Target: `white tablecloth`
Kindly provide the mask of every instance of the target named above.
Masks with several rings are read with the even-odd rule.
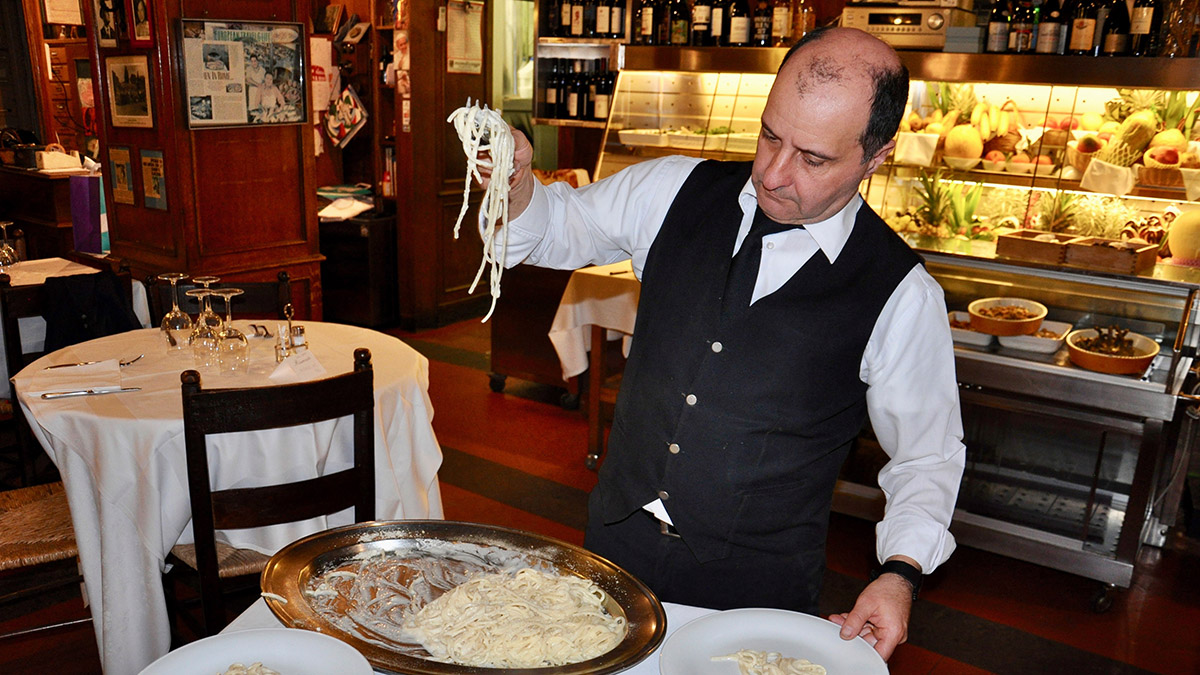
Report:
[[[35,434],[61,472],[68,497],[102,662],[107,675],[134,674],[169,650],[169,627],[160,576],[165,556],[174,544],[191,542],[179,373],[194,366],[188,350],[169,353],[158,329],[146,329],[71,346],[37,360],[14,378],[21,403]],[[400,340],[369,329],[305,321],[307,339],[314,354],[331,375],[350,371],[357,346],[371,349],[376,391],[376,518],[442,518],[442,505],[436,478],[442,456],[432,430],[427,360]],[[220,489],[293,481],[347,468],[351,463],[351,420],[346,418],[310,426],[219,436],[209,442],[213,485]],[[26,393],[34,373],[51,364],[137,356],[143,352],[145,358],[121,370],[121,385],[142,391],[46,401]],[[352,522],[349,510],[334,517],[230,534],[230,543],[270,554],[306,534]],[[263,386],[275,365],[272,339],[251,338],[251,366],[247,374],[223,375],[201,371],[204,387]]]
[[[573,273],[564,292],[548,335],[558,354],[563,368],[564,380],[579,375],[588,369],[588,352],[590,345],[590,327],[594,325],[609,329],[607,340],[624,339],[624,352],[628,355],[629,341],[634,329],[640,292],[640,283],[633,274],[631,260],[581,269]]]
[[[245,630],[265,628],[279,628],[283,626],[271,612],[263,600],[259,599],[221,632],[227,633]],[[715,610],[663,602],[667,617],[667,636],[694,619],[713,613]],[[623,672],[627,675],[656,675],[660,672],[658,666],[660,646],[658,650],[635,666]]]
[[[9,267],[5,271],[10,277],[12,287],[22,286],[40,285],[49,277],[96,273],[98,269],[61,258],[47,258],[23,261]],[[21,347],[22,353],[42,351],[44,345],[46,328],[45,320],[41,317],[29,317],[18,320],[21,339]],[[149,326],[149,313],[145,288],[141,281],[134,281],[133,309],[143,326]],[[0,398],[11,398],[11,391],[7,362],[0,357]],[[0,331],[0,354],[4,353],[5,345],[3,331]]]

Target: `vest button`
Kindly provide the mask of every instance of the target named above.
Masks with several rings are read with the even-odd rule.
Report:
[[[669,499],[669,494],[666,490],[658,491],[658,494],[659,499],[665,502]]]
[[[776,245],[772,242],[768,242],[765,247],[769,250],[773,250],[775,246]]]
[[[698,398],[693,394],[688,394],[685,399],[686,403],[690,406],[696,405]]]
[[[671,443],[668,447],[668,451],[672,454],[678,454],[681,450],[680,446],[676,443]]]
[[[722,351],[723,347],[722,343],[718,341],[714,341],[711,346],[711,348],[714,353],[718,353]]]

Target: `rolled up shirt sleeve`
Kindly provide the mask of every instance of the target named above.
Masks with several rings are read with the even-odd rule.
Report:
[[[943,291],[920,264],[899,285],[880,316],[864,354],[862,378],[868,384],[867,405],[876,438],[891,460],[879,472],[878,483],[886,498],[885,516],[876,528],[877,557],[882,561],[896,554],[914,558],[928,574],[949,557],[956,545],[949,529],[966,460],[952,341],[947,320]]]

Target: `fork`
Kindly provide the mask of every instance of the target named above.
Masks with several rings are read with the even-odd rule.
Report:
[[[82,366],[99,363],[102,361],[88,361],[86,362],[82,362],[63,364],[59,364],[48,366],[44,370],[59,368]],[[119,365],[122,367],[130,365],[144,357],[144,353],[131,359],[119,361]]]

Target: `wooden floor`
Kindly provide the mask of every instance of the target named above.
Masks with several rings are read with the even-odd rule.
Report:
[[[889,665],[893,675],[980,673],[1123,674],[1127,673],[1200,674],[1200,547],[1195,540],[1175,533],[1163,549],[1145,548],[1131,588],[1118,593],[1110,612],[1094,615],[1089,604],[1098,584],[1091,580],[964,547],[927,581],[921,600],[915,605],[909,642],[898,648]],[[595,485],[595,473],[585,469],[586,425],[581,412],[560,409],[557,390],[509,379],[505,393],[493,393],[488,386],[488,326],[473,320],[424,333],[395,333],[430,358],[430,392],[435,409],[434,427],[445,456],[440,478],[447,518],[505,525],[581,543],[588,491]],[[0,640],[0,673],[98,673],[99,669],[90,624],[33,639]],[[864,584],[873,561],[873,524],[837,514],[832,519],[822,612],[845,611]],[[88,616],[79,602],[63,599],[49,603],[32,617],[0,614],[0,633],[28,621]]]

